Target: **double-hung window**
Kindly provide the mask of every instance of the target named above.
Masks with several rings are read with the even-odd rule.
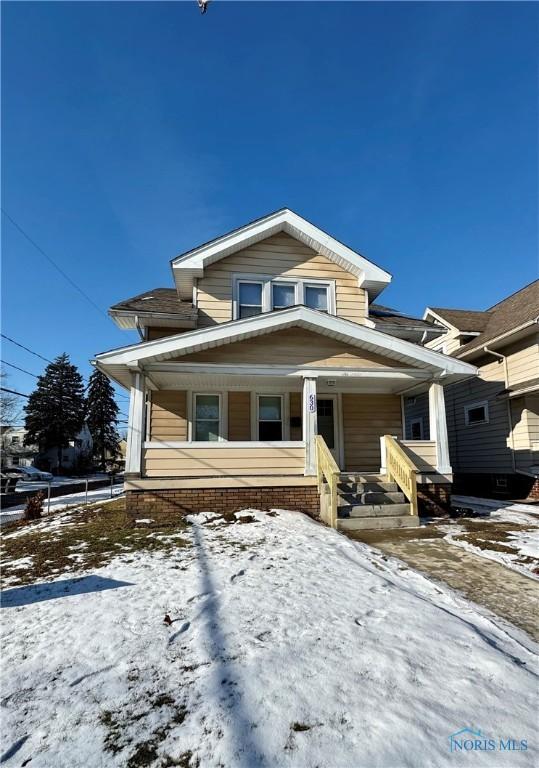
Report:
[[[245,274],[235,276],[234,283],[234,320],[254,316],[266,312],[283,310],[296,305],[303,305],[318,311],[335,314],[335,283],[331,280],[319,280],[299,278],[295,279]]]
[[[296,284],[278,281],[273,281],[271,286],[272,290],[272,310],[278,310],[293,306],[296,304]]]
[[[263,441],[281,441],[283,438],[283,395],[258,395],[258,440]]]
[[[220,435],[221,399],[219,394],[195,394],[194,399],[194,432],[193,437],[194,441],[219,441]]]
[[[262,313],[263,309],[263,283],[251,281],[238,281],[238,286],[237,290],[238,294],[238,318],[251,317]]]
[[[303,303],[309,308],[324,312],[328,312],[329,303],[328,299],[329,289],[329,285],[325,284],[303,284]]]

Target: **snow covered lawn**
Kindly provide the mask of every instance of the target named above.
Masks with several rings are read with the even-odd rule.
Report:
[[[398,561],[319,525],[297,512],[250,513],[256,521],[244,524],[198,514],[188,529],[155,530],[146,520],[144,533],[164,546],[147,549],[143,540],[94,568],[56,575],[43,584],[9,588],[2,593],[3,675],[2,695],[3,765],[46,768],[166,766],[244,768],[288,766],[295,768],[389,768],[461,766],[536,766],[537,647],[525,634],[502,620],[485,614],[452,591],[436,585]],[[528,739],[528,751],[450,753],[449,735],[468,725],[488,739]],[[10,571],[12,580],[23,579],[32,550],[15,552],[20,569]],[[175,548],[173,536],[189,544]],[[21,528],[10,535],[25,539]]]

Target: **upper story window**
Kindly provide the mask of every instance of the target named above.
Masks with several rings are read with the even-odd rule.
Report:
[[[233,315],[234,319],[249,317],[274,310],[280,310],[297,305],[304,305],[313,309],[335,315],[335,283],[331,280],[326,280],[277,278],[268,276],[250,275],[235,275],[233,286]]]
[[[16,444],[20,444],[20,436],[16,435],[13,435],[11,439],[11,444],[15,445]]]
[[[263,310],[263,282],[242,281],[238,281],[237,291],[238,297],[237,301],[238,309],[238,318],[248,317],[261,314]]]
[[[489,423],[488,401],[485,401],[464,405],[465,426],[470,426]]]

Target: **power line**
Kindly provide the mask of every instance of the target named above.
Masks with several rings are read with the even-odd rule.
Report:
[[[14,340],[2,333],[0,333],[0,336],[5,339],[19,347],[41,359],[46,362],[51,363],[52,361],[45,357],[37,353],[25,346]]]
[[[0,386],[0,390],[23,397],[27,398],[31,397],[28,395],[8,388],[2,387]]]
[[[88,296],[83,289],[79,287],[55,261],[36,243],[14,219],[8,214],[6,210],[2,208],[2,212],[11,223],[23,236],[27,241],[31,243],[34,247],[64,278],[72,287],[76,290],[101,314],[107,317],[106,313]]]
[[[30,372],[6,361],[1,360],[1,363],[22,372],[27,374],[36,378],[38,378],[38,376],[37,375]]]

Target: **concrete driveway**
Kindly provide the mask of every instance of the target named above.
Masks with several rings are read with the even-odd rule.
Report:
[[[539,641],[539,580],[523,575],[502,564],[467,551],[444,540],[445,526],[428,525],[419,529],[408,529],[350,532],[350,537],[364,542],[403,561],[413,568],[450,586],[481,606],[506,619]]]

